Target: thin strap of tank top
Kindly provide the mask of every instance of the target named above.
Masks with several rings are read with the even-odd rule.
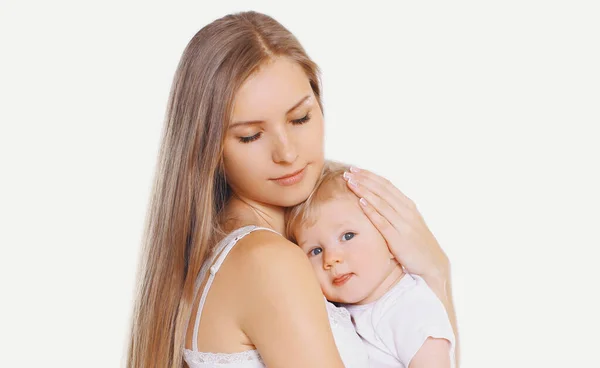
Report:
[[[192,340],[192,349],[197,352],[197,337],[201,315],[206,299],[208,292],[217,273],[228,254],[238,241],[252,232],[258,230],[265,230],[273,232],[280,235],[277,231],[269,228],[251,225],[246,227],[241,228],[231,233],[230,236],[237,233],[237,234],[232,240],[228,241],[222,246],[223,250],[219,253],[220,249],[215,249],[215,255],[210,262],[206,262],[202,268],[198,276],[197,285],[200,285],[205,276],[207,267],[212,264],[209,269],[210,274],[202,293],[195,319]],[[217,256],[218,258],[214,261]]]

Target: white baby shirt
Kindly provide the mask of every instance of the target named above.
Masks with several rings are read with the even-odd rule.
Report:
[[[363,305],[352,305],[344,304],[352,316],[356,329],[365,344],[369,355],[370,367],[375,368],[402,367],[407,368],[412,359],[428,337],[447,339],[451,344],[450,352],[451,366],[454,367],[454,356],[455,340],[452,328],[444,306],[422,278],[415,275],[405,274],[402,279],[377,301]]]

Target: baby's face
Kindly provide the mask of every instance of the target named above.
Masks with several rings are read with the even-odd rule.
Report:
[[[336,302],[359,304],[369,303],[376,300],[385,293],[383,283],[397,265],[392,256],[383,237],[366,216],[359,206],[358,199],[350,195],[342,195],[319,205],[315,224],[310,227],[301,226],[295,229],[295,235],[299,245],[307,255],[316,273],[323,292],[328,300]]]

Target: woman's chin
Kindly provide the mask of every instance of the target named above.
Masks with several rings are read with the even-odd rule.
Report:
[[[308,167],[307,172],[302,181],[292,186],[286,188],[282,191],[279,191],[281,195],[277,195],[276,198],[273,198],[277,205],[283,207],[292,207],[305,201],[309,196],[313,190],[318,178],[313,168]]]
[[[279,202],[275,204],[281,207],[292,207],[305,201],[308,197],[310,193],[310,190],[306,193],[299,191],[295,192],[297,193],[291,193],[288,195],[282,197],[284,198],[277,198],[277,202]]]

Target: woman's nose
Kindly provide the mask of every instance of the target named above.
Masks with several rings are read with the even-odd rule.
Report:
[[[282,132],[277,135],[274,141],[274,146],[272,152],[272,160],[276,163],[292,163],[297,159],[298,155],[296,148],[293,142],[290,138],[288,132]]]

